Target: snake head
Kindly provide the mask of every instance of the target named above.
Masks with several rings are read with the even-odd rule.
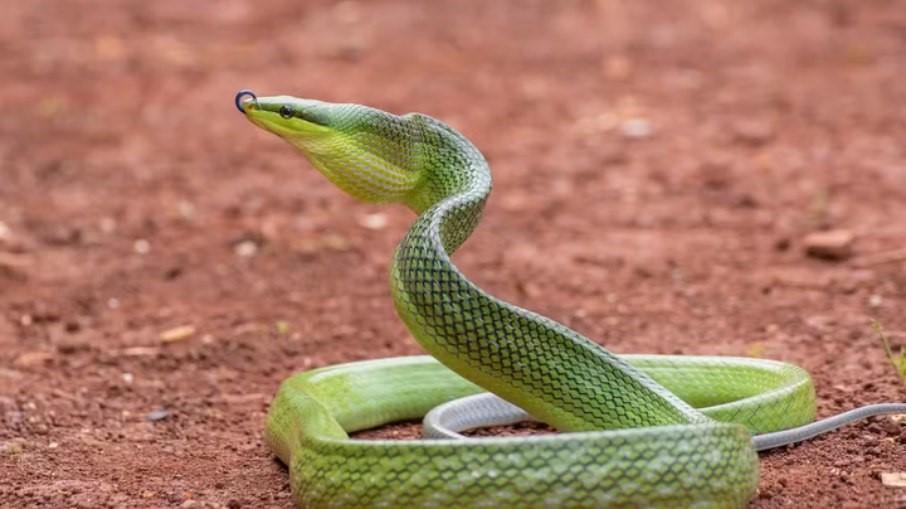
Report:
[[[417,154],[417,126],[405,118],[362,105],[333,103],[287,96],[258,97],[251,91],[243,90],[236,94],[235,105],[253,124],[282,138],[301,151],[316,169],[336,185],[356,198],[368,202],[405,202],[407,197],[417,186],[422,173]]]

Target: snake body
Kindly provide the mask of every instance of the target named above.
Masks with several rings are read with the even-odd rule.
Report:
[[[314,508],[383,507],[490,508],[655,507],[739,507],[748,501],[757,487],[758,461],[751,434],[785,429],[811,422],[815,415],[814,389],[808,374],[798,367],[778,362],[750,359],[679,356],[619,357],[562,324],[489,295],[466,278],[449,258],[474,230],[491,189],[490,169],[481,153],[465,137],[442,122],[422,114],[395,115],[357,104],[336,104],[284,96],[259,98],[244,90],[236,96],[236,105],[252,122],[294,144],[322,174],[350,194],[368,202],[401,202],[419,214],[392,257],[391,288],[396,309],[415,339],[434,357],[393,358],[331,366],[294,375],[282,384],[267,416],[266,441],[289,469],[292,488],[299,506]],[[458,440],[372,441],[349,439],[349,433],[400,420],[420,418],[436,405],[488,390],[565,433],[547,436]]]

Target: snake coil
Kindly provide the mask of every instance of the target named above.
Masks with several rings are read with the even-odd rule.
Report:
[[[235,96],[236,107],[256,125],[290,142],[328,179],[361,201],[403,203],[419,214],[392,256],[391,289],[396,309],[412,335],[432,357],[403,357],[336,365],[296,374],[283,383],[268,412],[265,440],[288,466],[296,501],[304,508],[389,507],[461,508],[740,507],[748,501],[758,485],[758,460],[751,434],[779,432],[813,422],[816,413],[813,383],[804,370],[785,363],[755,359],[683,356],[617,356],[561,323],[493,297],[468,280],[449,258],[475,229],[491,189],[491,172],[483,156],[463,135],[436,119],[416,113],[399,116],[357,104],[336,104],[284,96],[260,97],[245,89]],[[349,433],[395,421],[422,418],[432,407],[487,390],[510,403],[486,396],[442,408],[429,416],[427,429],[448,437],[467,426],[531,415],[566,433],[545,436],[459,440],[448,438],[407,441],[370,441],[349,439]]]

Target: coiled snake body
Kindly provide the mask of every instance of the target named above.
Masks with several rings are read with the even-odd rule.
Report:
[[[558,322],[492,297],[469,281],[449,259],[475,228],[492,185],[489,167],[480,152],[456,130],[423,114],[395,115],[356,104],[335,104],[284,96],[263,98],[241,90],[235,104],[252,122],[294,144],[322,174],[353,196],[369,202],[401,202],[420,214],[392,257],[391,286],[396,308],[413,336],[433,356],[394,358],[331,366],[294,375],[282,384],[268,414],[265,440],[289,468],[292,488],[299,506],[314,508],[392,507],[425,508],[734,507],[743,506],[756,490],[759,465],[751,435],[808,424],[815,416],[814,388],[806,371],[788,364],[756,359],[679,356],[617,356]],[[395,421],[420,418],[436,405],[488,390],[565,433],[547,436],[459,440],[369,441],[350,439],[348,433]],[[442,435],[451,419],[436,419]]]

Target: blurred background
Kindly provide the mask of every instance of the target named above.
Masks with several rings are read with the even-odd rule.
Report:
[[[357,204],[320,177],[293,148],[251,126],[232,106],[237,89],[367,104],[398,113],[421,111],[448,122],[474,140],[494,167],[495,188],[480,229],[455,258],[467,274],[493,294],[558,319],[618,352],[746,355],[794,361],[815,375],[822,416],[868,402],[906,400],[906,391],[871,324],[877,319],[894,349],[906,343],[906,14],[903,1],[497,1],[66,1],[9,2],[0,21],[0,450],[0,505],[22,507],[291,507],[286,473],[262,444],[263,415],[279,382],[294,371],[344,361],[421,352],[394,314],[386,279],[392,249],[414,217],[407,209]],[[882,485],[880,473],[906,470],[906,426],[879,418],[798,447],[763,456],[761,489],[752,507],[880,507],[906,503],[906,490]],[[372,436],[410,436],[414,427],[397,426]]]

